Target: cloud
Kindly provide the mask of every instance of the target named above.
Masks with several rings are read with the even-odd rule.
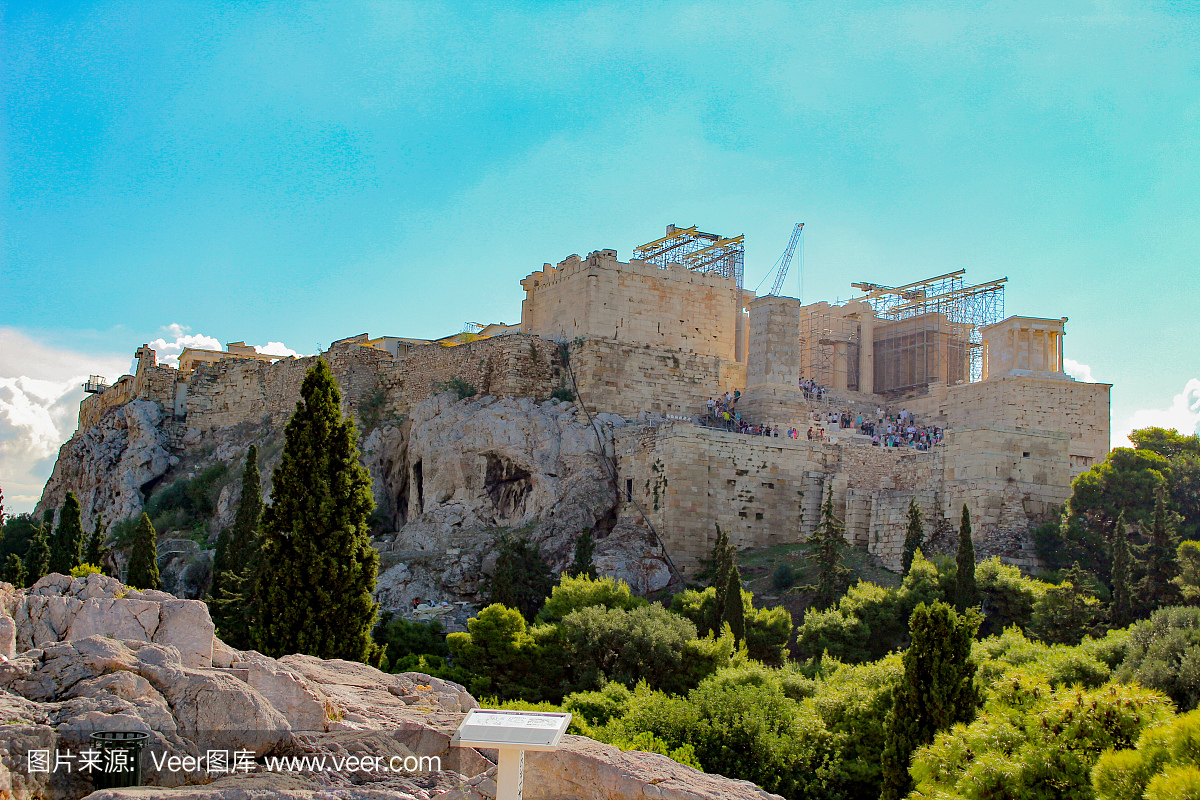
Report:
[[[1065,372],[1077,381],[1093,383],[1098,381],[1093,377],[1090,366],[1073,360],[1068,358],[1064,358],[1063,363]]]
[[[173,367],[178,367],[179,357],[183,350],[188,347],[211,350],[223,350],[224,347],[220,341],[212,337],[201,334],[189,334],[190,327],[173,323],[164,328],[171,340],[160,337],[148,343],[156,352],[158,362]]]
[[[1170,406],[1165,409],[1142,409],[1132,412],[1125,425],[1114,431],[1113,440],[1114,446],[1130,446],[1127,436],[1130,431],[1148,427],[1173,428],[1186,435],[1200,433],[1200,378],[1190,378],[1180,394],[1175,395]]]
[[[286,357],[290,356],[299,358],[304,356],[296,351],[289,348],[280,342],[269,342],[266,346],[260,345],[254,347],[261,354],[274,355],[282,357]]]
[[[78,405],[84,395],[82,384],[90,374],[102,374],[112,379],[121,374],[127,361],[124,357],[106,356],[96,357],[48,346],[13,329],[0,327],[0,487],[4,489],[6,511],[21,512],[32,510],[51,471],[58,448],[76,427]]]

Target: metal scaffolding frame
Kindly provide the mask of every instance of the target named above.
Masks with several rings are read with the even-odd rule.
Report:
[[[707,274],[715,274],[736,281],[735,320],[736,349],[740,352],[744,335],[744,235],[726,239],[720,235],[699,231],[695,225],[684,229],[668,224],[666,236],[633,249],[633,258],[652,264],[664,269],[673,263],[681,264],[691,271]],[[745,360],[745,355],[741,354],[738,360]]]
[[[944,322],[932,325],[933,320],[927,320],[923,330],[936,330],[939,336],[949,337],[945,343],[939,341],[935,349],[939,358],[944,348],[949,355],[954,353],[953,338],[965,338],[966,358],[969,364],[966,377],[971,382],[981,380],[982,364],[982,327],[998,322],[1004,315],[1004,287],[1007,277],[971,286],[965,285],[964,270],[958,270],[899,287],[890,287],[868,282],[853,283],[852,287],[864,291],[865,295],[856,299],[870,303],[878,317],[898,321],[938,314]],[[952,383],[959,379],[952,377],[957,371],[947,364],[949,374],[941,375],[941,363],[935,367],[940,378]],[[902,333],[898,331],[897,342],[914,332]],[[879,371],[880,353],[875,353],[875,361]],[[929,345],[928,334],[924,334],[923,344]],[[896,344],[901,348],[910,345]]]
[[[830,313],[835,307],[822,308],[818,307],[809,311],[807,315],[808,331],[802,342],[801,366],[802,378],[812,379],[822,386],[828,387],[837,385],[836,376],[840,368],[846,376],[847,390],[859,391],[859,370],[861,347],[861,324],[857,318]]]

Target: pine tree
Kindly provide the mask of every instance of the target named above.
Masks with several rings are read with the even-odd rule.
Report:
[[[17,554],[13,553],[8,556],[4,567],[3,580],[11,584],[16,588],[24,588],[26,584],[26,574],[25,565]]]
[[[1079,645],[1085,635],[1093,633],[1100,610],[1087,572],[1076,561],[1073,566],[1062,575],[1062,583],[1046,590],[1034,605],[1029,628],[1031,634],[1049,644]]]
[[[832,487],[830,487],[826,499],[821,508],[821,520],[817,530],[812,537],[817,549],[818,572],[817,583],[811,588],[814,593],[812,604],[815,608],[822,610],[830,607],[839,599],[846,585],[849,572],[842,564],[843,549],[845,545],[843,523],[833,515]]]
[[[342,416],[340,391],[326,362],[319,357],[302,382],[300,401],[286,427],[282,461],[273,474],[272,504],[262,514],[261,568],[255,573],[252,637],[258,650],[270,656],[300,653],[366,662],[376,650],[371,635],[378,610],[373,596],[379,556],[370,543],[368,518],[374,506],[369,473],[360,463],[353,419]]]
[[[161,581],[157,561],[157,535],[149,516],[143,512],[134,534],[125,584],[143,590],[157,590],[161,588]]]
[[[540,610],[551,593],[555,584],[554,576],[541,555],[538,547],[525,538],[511,536],[506,534],[498,542],[498,555],[493,573],[488,581],[487,594],[489,603],[498,603],[519,610],[527,621],[532,621]]]
[[[597,575],[593,562],[594,552],[594,540],[590,529],[584,531],[576,542],[573,562],[568,574],[572,576],[585,575],[592,579],[596,579]]]
[[[975,575],[975,557],[969,508],[964,502],[962,513],[956,562],[957,564],[955,606],[960,613],[979,603]]]
[[[914,496],[910,501],[907,516],[907,525],[903,556],[903,574],[908,575],[915,553],[922,545],[924,538],[923,524],[920,509]]]
[[[740,574],[735,563],[729,571],[725,596],[725,602],[722,611],[722,622],[729,625],[735,642],[743,642],[745,638],[745,632],[746,626]]]
[[[58,526],[51,544],[51,558],[49,568],[50,572],[67,575],[81,563],[83,538],[80,506],[77,497],[72,491],[68,491],[59,516]]]
[[[48,573],[50,557],[49,532],[47,525],[43,524],[37,528],[36,532],[30,542],[25,561],[26,585],[31,586]]]
[[[253,596],[255,576],[261,562],[261,541],[260,522],[262,514],[261,482],[257,461],[257,448],[252,445],[248,450],[242,478],[241,494],[233,528],[222,530],[218,538],[209,603],[213,620],[219,634],[227,644],[238,649],[247,649],[253,646],[251,631],[253,624],[253,612],[257,605]]]
[[[1155,493],[1155,505],[1148,542],[1142,547],[1145,573],[1138,587],[1140,598],[1147,612],[1161,607],[1181,604],[1182,596],[1178,586],[1171,581],[1179,574],[1177,551],[1178,543],[1171,512],[1166,507],[1165,490],[1160,484]]]
[[[898,800],[907,796],[912,787],[909,771],[911,754],[918,748],[932,742],[936,733],[959,723],[970,723],[983,700],[974,685],[976,666],[970,659],[972,643],[980,622],[979,613],[973,609],[959,616],[948,604],[936,602],[931,605],[918,604],[910,617],[911,644],[902,657],[905,675],[894,691],[892,708],[885,719],[885,742],[882,756],[883,778],[882,800]]]
[[[1131,575],[1132,561],[1124,514],[1122,510],[1118,515],[1113,535],[1112,558],[1112,596],[1110,608],[1110,621],[1113,627],[1121,628],[1133,622],[1132,580]]]

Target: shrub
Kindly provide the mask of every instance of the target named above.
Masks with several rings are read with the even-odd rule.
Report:
[[[570,666],[570,685],[579,690],[598,689],[611,680],[632,687],[643,680],[656,689],[677,693],[687,691],[703,678],[728,662],[733,650],[732,644],[726,650],[705,648],[696,637],[696,628],[690,621],[667,611],[659,603],[632,609],[591,607],[570,613],[561,622],[562,635],[566,647],[565,660]]]
[[[1049,584],[1022,576],[1018,567],[1002,564],[997,556],[983,561],[976,566],[976,580],[986,614],[985,620],[980,629],[980,636],[987,636],[1001,632],[1012,625],[1018,625],[1023,630],[1027,630],[1031,620],[1035,603],[1042,598]]]
[[[156,531],[180,531],[200,533],[215,513],[218,499],[228,468],[225,463],[217,463],[199,472],[192,478],[180,478],[154,493],[147,502],[145,510]],[[114,540],[119,532],[113,532]]]
[[[551,394],[551,398],[567,403],[574,402],[576,398],[573,391],[563,386],[561,386],[554,389]]]
[[[1090,691],[1077,688],[1052,689],[1044,679],[1015,670],[993,684],[991,698],[974,722],[938,734],[933,743],[915,752],[910,770],[921,797],[959,797],[969,800],[989,798],[1087,798],[1092,796],[1090,769],[1104,749],[1129,748],[1145,729],[1171,717],[1170,701],[1160,693],[1140,687],[1111,684]]]
[[[575,611],[590,607],[617,608],[628,610],[647,605],[647,601],[634,595],[626,582],[607,576],[600,578],[591,578],[585,575],[571,576],[563,573],[538,615],[539,620],[546,622],[556,622]]]
[[[795,585],[797,578],[796,572],[791,565],[784,563],[778,565],[772,573],[772,585],[775,590],[781,592],[785,591]]]
[[[633,694],[631,690],[622,684],[611,680],[600,690],[573,693],[564,698],[563,708],[582,717],[592,725],[603,725],[624,713]]]
[[[434,394],[438,394],[449,391],[455,393],[460,401],[473,396],[477,393],[476,387],[459,377],[455,376],[444,382],[440,383],[435,383],[432,388]]]
[[[91,574],[103,574],[103,570],[98,566],[94,564],[83,563],[71,569],[69,573],[72,578],[85,578]]]
[[[1123,681],[1133,681],[1164,692],[1183,710],[1195,710],[1200,702],[1200,608],[1190,607],[1161,608],[1149,618],[1130,627],[1126,654],[1116,672],[1116,677]]]
[[[422,655],[429,655],[443,657],[448,656],[450,652],[443,633],[443,627],[439,621],[422,622],[412,621],[385,611],[373,630],[372,635],[375,642],[384,648],[387,668],[393,672],[414,670],[397,668],[401,660]]]
[[[475,696],[495,695],[503,699],[522,698],[528,700],[538,700],[554,695],[558,687],[556,680],[549,686],[554,676],[546,673],[554,664],[545,660],[542,645],[546,631],[532,631],[519,611],[499,604],[492,604],[481,610],[476,617],[468,620],[468,633],[449,633],[447,644],[456,664],[473,675],[467,686]]]
[[[1137,742],[1136,750],[1117,750],[1103,753],[1093,771],[1093,784],[1098,800],[1140,800],[1144,798],[1200,798],[1200,737],[1200,711],[1191,711],[1175,718],[1162,725],[1145,730]]]
[[[773,665],[781,665],[784,660],[784,651],[792,632],[792,619],[789,611],[781,606],[769,608],[755,608],[753,604],[753,593],[742,589],[742,597],[746,644],[749,657]],[[670,610],[692,621],[698,631],[708,630],[708,622],[716,616],[717,593],[713,586],[703,590],[690,589],[673,596]]]

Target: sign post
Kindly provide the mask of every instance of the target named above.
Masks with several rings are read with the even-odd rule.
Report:
[[[472,709],[463,721],[451,741],[452,746],[494,748],[499,752],[497,768],[497,800],[521,800],[523,788],[524,754],[526,750],[555,751],[572,718],[571,713],[560,713]]]

